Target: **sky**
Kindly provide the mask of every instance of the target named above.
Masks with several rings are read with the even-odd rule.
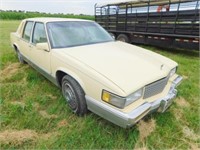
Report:
[[[15,10],[34,11],[50,13],[58,13],[71,14],[69,13],[78,14],[83,14],[94,15],[94,5],[97,3],[109,3],[121,1],[125,1],[123,0],[0,0],[0,9],[3,10]]]

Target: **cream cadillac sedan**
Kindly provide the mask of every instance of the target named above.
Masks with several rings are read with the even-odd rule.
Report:
[[[16,32],[11,34],[11,42],[17,54],[18,58],[21,63],[27,62],[52,82],[61,88],[64,97],[68,105],[73,112],[80,116],[84,115],[89,110],[115,124],[125,128],[132,126],[145,116],[156,111],[161,112],[165,112],[171,104],[177,93],[176,88],[183,78],[176,74],[177,68],[177,63],[167,58],[155,53],[142,48],[115,40],[99,25],[93,21],[74,19],[48,18],[30,18],[22,21]]]

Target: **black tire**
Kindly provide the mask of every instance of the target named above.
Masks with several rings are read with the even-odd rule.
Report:
[[[67,75],[65,75],[62,79],[62,92],[65,99],[68,105],[73,112],[79,116],[82,116],[87,113],[87,107],[85,98],[85,94],[83,90],[77,81],[75,80],[71,77]]]
[[[118,41],[120,41],[128,43],[130,42],[130,40],[128,36],[124,34],[120,34],[117,38]]]
[[[17,55],[18,59],[21,64],[26,64],[26,63],[23,58],[23,57],[20,52],[19,50],[16,50]]]

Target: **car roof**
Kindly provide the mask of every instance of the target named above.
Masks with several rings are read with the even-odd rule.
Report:
[[[43,23],[50,22],[65,21],[83,21],[94,22],[90,20],[81,19],[69,18],[59,18],[45,17],[38,17],[36,18],[32,18],[24,19],[24,21],[34,21],[38,22],[36,21],[41,22],[45,22]]]

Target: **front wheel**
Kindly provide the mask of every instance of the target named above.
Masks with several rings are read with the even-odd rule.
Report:
[[[65,99],[68,105],[73,112],[78,115],[81,116],[87,113],[87,107],[85,98],[85,94],[81,87],[76,80],[75,80],[71,77],[67,75],[65,75],[62,80],[62,92]]]

